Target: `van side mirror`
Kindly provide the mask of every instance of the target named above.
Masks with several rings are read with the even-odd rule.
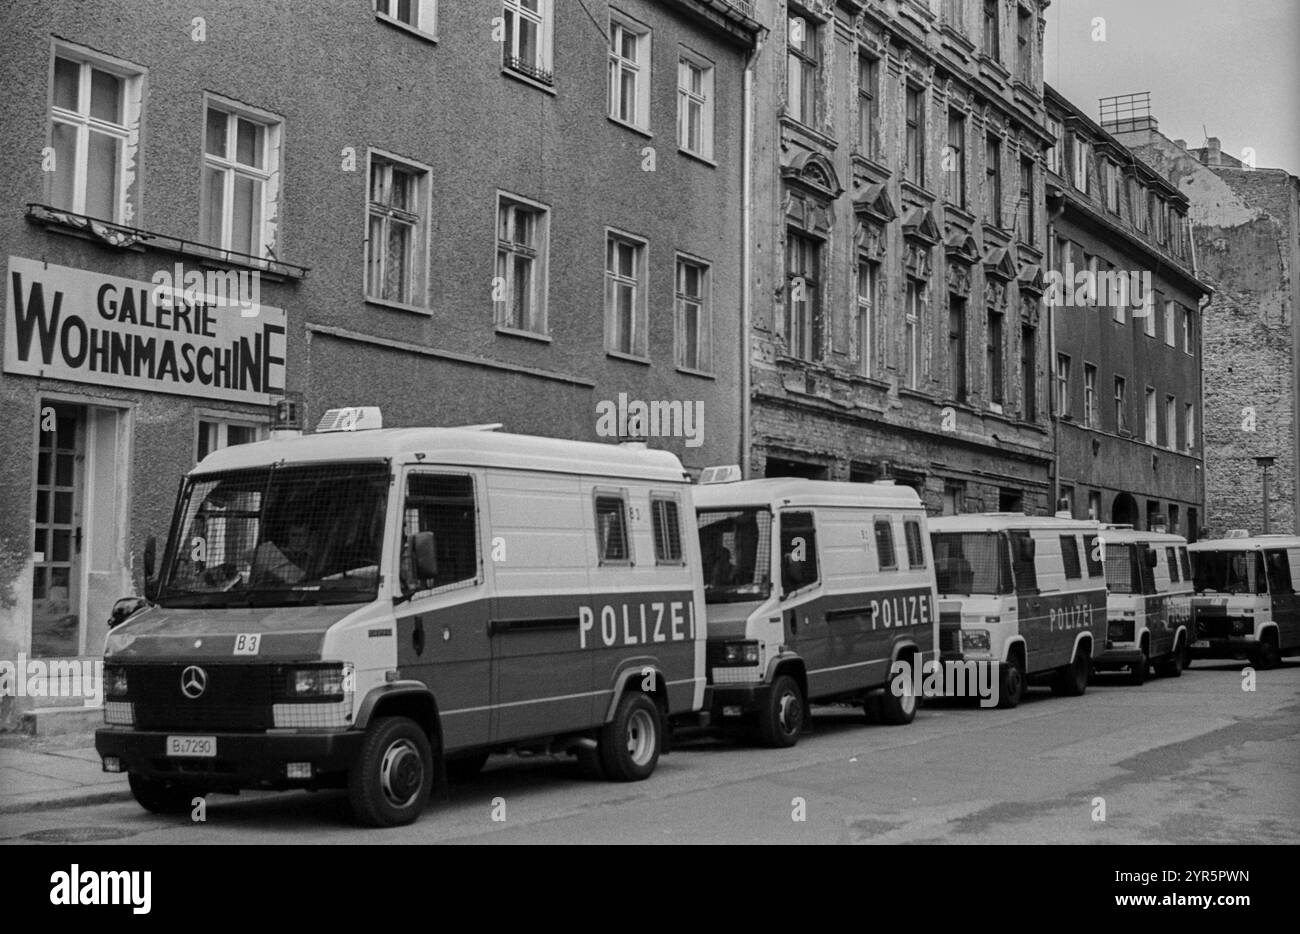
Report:
[[[106,626],[111,629],[124,622],[144,607],[148,605],[148,601],[144,598],[135,596],[118,599],[113,606]]]
[[[434,578],[437,573],[437,562],[434,532],[429,531],[423,531],[412,534],[410,546],[415,575],[418,579],[425,580]]]

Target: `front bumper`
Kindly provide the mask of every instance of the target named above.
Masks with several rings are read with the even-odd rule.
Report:
[[[749,714],[766,708],[770,700],[772,684],[760,682],[740,684],[715,684],[711,686],[707,702],[711,723],[716,724],[724,723],[724,712],[726,708],[740,708],[742,715]]]
[[[1258,651],[1261,644],[1259,640],[1253,636],[1247,637],[1208,639],[1194,641],[1190,649],[1190,654],[1193,659],[1202,658],[1232,658],[1251,655]]]
[[[1092,660],[1092,667],[1097,670],[1111,670],[1124,668],[1141,662],[1143,658],[1141,647],[1134,645],[1123,645],[1112,647],[1108,644],[1102,652],[1094,656]]]
[[[209,758],[170,757],[166,755],[167,736],[186,735],[177,731],[141,731],[125,727],[108,727],[95,731],[95,748],[100,757],[115,756],[121,761],[122,771],[147,777],[202,786],[209,789],[272,788],[309,787],[327,783],[327,776],[334,777],[347,771],[358,756],[365,734],[360,730],[323,731],[290,733],[215,733],[216,745],[217,756]],[[312,778],[288,779],[285,765],[292,763],[310,762],[312,766]]]

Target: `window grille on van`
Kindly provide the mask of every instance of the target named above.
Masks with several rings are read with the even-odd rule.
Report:
[[[1134,572],[1134,547],[1130,544],[1107,544],[1105,551],[1105,569],[1108,589],[1113,593],[1130,594],[1140,592],[1140,585]]]
[[[601,564],[616,563],[626,563],[630,561],[625,501],[621,496],[597,494],[595,501],[598,543]]]
[[[678,502],[674,499],[663,497],[652,497],[652,515],[657,563],[680,563],[682,559],[682,551]]]
[[[1038,589],[1035,560],[1032,551],[1026,551],[1026,544],[1034,542],[1030,533],[1023,529],[1013,529],[1008,532],[1016,593],[1036,593]]]
[[[816,531],[812,512],[786,512],[781,515],[780,536],[780,549],[783,593],[790,593],[816,583],[819,579],[819,571],[816,540]]]
[[[919,522],[915,520],[906,520],[904,524],[905,536],[910,569],[925,568],[925,559],[920,526]]]
[[[1167,546],[1165,550],[1171,584],[1180,582],[1179,571],[1175,548]]]
[[[1011,570],[1006,538],[994,532],[974,532],[970,533],[932,533],[932,543],[938,592],[946,594],[1005,594],[1011,592]]]
[[[1104,576],[1103,556],[1098,543],[1098,535],[1084,535],[1085,560],[1087,565],[1089,577],[1100,577]]]
[[[402,584],[408,592],[439,588],[457,583],[476,580],[479,575],[479,552],[473,478],[467,475],[416,472],[409,476],[403,512]],[[417,532],[433,532],[436,566],[434,577],[427,579],[417,579],[409,545],[410,537]]]
[[[764,600],[770,595],[771,585],[770,570],[772,538],[772,513],[765,508],[749,507],[729,510],[700,510],[698,514],[698,529],[704,574],[706,603],[719,603]]]
[[[1070,580],[1082,579],[1082,573],[1077,538],[1073,536],[1060,536],[1065,579]]]
[[[895,550],[892,526],[890,520],[876,520],[874,524],[874,531],[880,569],[897,569],[897,558]]]

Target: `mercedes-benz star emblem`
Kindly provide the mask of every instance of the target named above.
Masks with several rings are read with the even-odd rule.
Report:
[[[205,692],[207,681],[207,673],[200,667],[192,665],[185,668],[181,675],[181,691],[187,698],[196,699]]]

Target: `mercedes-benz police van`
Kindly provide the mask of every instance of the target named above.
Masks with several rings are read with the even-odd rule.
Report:
[[[1108,592],[1108,623],[1104,649],[1093,661],[1098,670],[1128,669],[1130,684],[1142,685],[1152,664],[1161,675],[1179,677],[1188,663],[1192,639],[1191,624],[1191,574],[1186,540],[1180,536],[1160,532],[1135,530],[1127,525],[1103,525],[1100,533]]]
[[[1029,681],[1049,680],[1054,694],[1081,695],[1087,688],[1093,655],[1103,648],[1106,630],[1106,585],[1097,542],[1098,524],[1092,521],[1007,513],[986,513],[933,518],[930,523],[939,598],[941,652],[945,664],[971,662],[997,664],[998,707],[1009,708],[1017,706]]]
[[[708,663],[711,723],[755,723],[765,744],[790,747],[798,741],[810,703],[844,701],[864,704],[868,719],[903,725],[914,720],[918,698],[911,679],[898,677],[900,691],[889,689],[894,662],[904,659],[912,671],[935,659],[937,628],[934,585],[924,510],[915,491],[902,486],[775,478],[705,484],[695,490],[708,619]]]
[[[1300,537],[1285,535],[1263,535],[1248,537],[1242,532],[1240,537],[1195,542],[1189,546],[1195,592],[1191,603],[1197,638],[1192,644],[1193,658],[1247,658],[1260,670],[1275,667],[1283,656],[1300,651],[1300,597],[1295,590],[1300,577]]]
[[[364,429],[379,413],[368,409],[323,418],[356,428],[225,448],[208,456],[183,480],[153,602],[110,631],[105,652],[106,725],[95,737],[105,769],[126,772],[139,804],[158,813],[184,809],[196,794],[244,789],[346,786],[357,818],[375,826],[415,821],[438,775],[474,773],[497,750],[572,752],[592,771],[615,780],[644,780],[657,766],[669,718],[700,711],[704,694],[705,617],[691,484],[678,459],[667,452],[455,428]]]

